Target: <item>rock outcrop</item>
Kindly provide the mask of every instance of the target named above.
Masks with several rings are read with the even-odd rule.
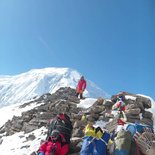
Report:
[[[44,126],[47,126],[49,120],[53,118],[58,114],[62,112],[66,113],[70,118],[72,122],[73,126],[73,130],[71,142],[71,147],[74,148],[70,153],[74,153],[79,152],[80,148],[80,144],[82,140],[83,134],[83,130],[85,126],[88,122],[94,123],[99,120],[107,122],[106,128],[110,131],[117,125],[117,120],[113,118],[113,116],[111,113],[112,106],[115,104],[117,95],[114,95],[109,99],[98,98],[94,104],[90,108],[86,109],[78,108],[77,105],[80,101],[75,95],[75,90],[68,87],[64,87],[66,88],[61,88],[53,94],[48,94],[50,93],[45,94],[38,98],[33,101],[23,104],[18,108],[23,108],[32,104],[35,103],[39,106],[31,110],[22,113],[20,117],[15,116],[10,120],[5,123],[0,129],[0,134],[5,134],[6,136],[11,135],[17,132],[24,131],[26,134]],[[147,125],[153,125],[153,114],[145,109],[151,108],[151,101],[147,98],[133,94],[123,92],[125,104],[126,102],[127,108],[125,112],[129,123],[130,122],[135,123],[136,120]],[[113,122],[109,122],[110,119],[113,119]],[[34,135],[33,137],[28,138],[35,139]],[[47,130],[43,132],[46,134]],[[3,143],[2,140],[0,143]]]

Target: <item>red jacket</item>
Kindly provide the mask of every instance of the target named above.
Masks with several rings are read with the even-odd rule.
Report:
[[[86,86],[86,81],[84,79],[80,79],[82,80],[79,80],[77,87],[77,92],[80,93],[81,93],[85,90]]]
[[[52,150],[55,150],[55,154],[53,155],[66,155],[68,153],[69,149],[68,144],[66,144],[62,146],[60,146],[62,145],[58,142],[53,143],[52,141],[46,141],[48,142],[44,142],[41,146],[40,145],[39,152],[42,152],[46,155],[51,155]]]

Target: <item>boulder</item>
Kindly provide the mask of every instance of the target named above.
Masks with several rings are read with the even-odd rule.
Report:
[[[151,100],[149,98],[141,96],[138,96],[136,100],[136,102],[141,102],[142,103],[144,108],[149,109],[147,108],[151,108],[152,104],[151,106]]]
[[[97,99],[97,103],[98,105],[102,105],[104,101],[104,99],[100,97],[100,98]]]
[[[141,109],[139,108],[133,108],[135,109],[131,109],[125,110],[126,115],[127,114],[134,115],[139,115],[141,111]]]
[[[136,104],[129,104],[126,106],[126,110],[138,108],[138,105]]]
[[[144,111],[142,114],[143,117],[145,118],[152,119],[153,115],[152,113],[148,111]]]
[[[148,118],[142,118],[140,121],[140,123],[151,126],[153,126],[153,120]]]
[[[112,107],[114,104],[115,103],[110,100],[104,100],[103,105],[106,107]]]

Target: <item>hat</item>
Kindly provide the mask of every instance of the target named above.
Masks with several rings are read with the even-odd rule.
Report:
[[[81,76],[81,79],[84,79],[84,76]]]

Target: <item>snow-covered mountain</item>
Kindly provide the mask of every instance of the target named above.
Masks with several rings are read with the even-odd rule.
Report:
[[[53,93],[61,87],[66,87],[76,88],[77,83],[81,75],[80,73],[75,70],[68,68],[46,68],[42,69],[35,69],[28,71],[28,72],[13,76],[0,76],[0,107],[6,106],[11,104],[20,103],[24,101],[29,100],[33,98],[41,95],[45,93]],[[87,82],[87,88],[85,92],[85,96],[90,97],[104,97],[106,98],[110,96],[92,82],[86,78]]]

